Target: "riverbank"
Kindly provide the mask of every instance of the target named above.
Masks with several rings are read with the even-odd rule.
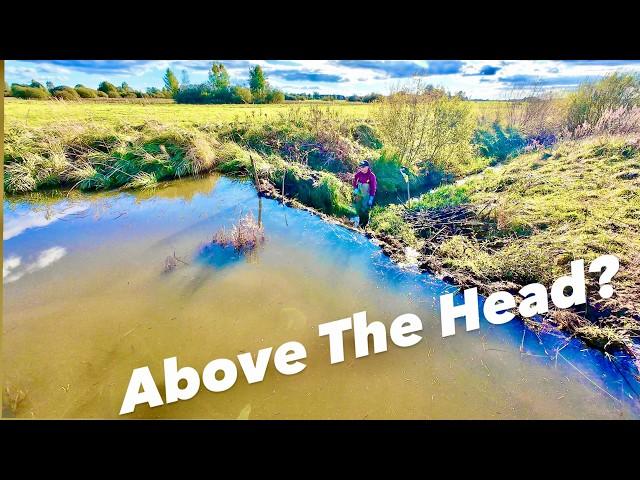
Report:
[[[605,301],[598,296],[598,274],[588,277],[588,307],[570,312],[553,310],[540,321],[526,321],[533,330],[563,330],[585,341],[588,345],[611,353],[620,352],[638,359],[640,354],[636,340],[640,332],[640,205],[640,150],[633,138],[603,138],[561,143],[556,147],[519,156],[501,166],[453,185],[442,186],[406,204],[374,209],[370,225],[375,235],[390,238],[394,252],[409,246],[419,250],[421,267],[455,283],[462,288],[475,287],[484,295],[501,289],[516,293],[524,285],[534,282],[549,284],[555,277],[567,274],[570,261],[581,258],[588,262],[603,254],[615,254],[620,260],[620,269],[611,282],[616,294]]]

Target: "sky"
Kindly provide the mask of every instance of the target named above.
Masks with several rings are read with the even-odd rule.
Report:
[[[453,93],[463,91],[472,99],[500,99],[515,98],[513,93],[526,91],[533,83],[544,89],[566,90],[574,88],[583,81],[596,79],[612,72],[640,72],[640,60],[397,60],[223,60],[233,83],[247,85],[249,68],[257,64],[261,65],[271,85],[286,92],[352,95],[364,95],[372,92],[386,94],[393,88],[418,76],[425,83],[444,88]],[[126,82],[135,89],[145,90],[149,87],[163,87],[162,77],[166,68],[172,68],[179,80],[186,73],[191,84],[201,83],[205,81],[213,60],[68,60],[18,61],[6,60],[5,65],[5,78],[8,83],[28,83],[33,79],[43,83],[50,80],[56,85],[75,85],[80,83],[95,89],[103,79],[117,85]]]

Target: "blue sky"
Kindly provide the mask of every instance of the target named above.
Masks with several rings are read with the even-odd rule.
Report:
[[[506,60],[256,60],[223,60],[234,83],[246,84],[249,67],[260,63],[272,85],[288,92],[315,92],[349,95],[376,92],[386,94],[392,87],[419,76],[424,82],[443,87],[452,92],[463,91],[471,98],[492,99],[510,98],[534,83],[546,89],[572,89],[584,80],[595,79],[612,72],[640,72],[640,61],[604,60]],[[34,79],[42,82],[51,81],[55,84],[75,85],[79,83],[95,88],[100,81],[106,80],[118,85],[124,82],[137,89],[162,86],[162,76],[166,68],[172,68],[180,80],[185,70],[191,83],[200,83],[206,80],[212,60],[70,60],[18,61],[6,60],[5,65],[5,77],[7,82],[27,83]]]

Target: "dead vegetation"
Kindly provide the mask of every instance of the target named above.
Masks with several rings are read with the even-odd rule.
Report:
[[[217,245],[227,248],[233,248],[236,252],[247,253],[254,251],[260,245],[264,242],[265,238],[263,225],[256,221],[252,213],[250,212],[245,215],[229,230],[223,227],[214,233],[211,243]]]

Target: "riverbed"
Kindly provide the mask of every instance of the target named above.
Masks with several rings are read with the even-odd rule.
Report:
[[[561,336],[535,335],[516,320],[496,327],[481,319],[481,329],[442,339],[437,298],[457,288],[411,267],[396,265],[365,236],[266,198],[259,199],[251,183],[214,175],[175,181],[152,191],[12,197],[4,201],[4,306],[2,360],[5,382],[4,416],[24,418],[131,418],[294,419],[639,418],[638,384],[623,363]],[[285,376],[270,368],[261,383],[239,382],[226,392],[215,393],[202,389],[193,399],[152,408],[139,405],[131,415],[118,415],[133,369],[148,365],[163,395],[163,359],[176,356],[179,364],[202,369],[212,358],[228,358],[295,340],[307,347],[306,369],[295,376]],[[330,365],[328,338],[318,336],[318,325],[353,315],[366,310],[368,322],[379,320],[388,325],[399,315],[412,312],[422,319],[424,340],[410,348],[392,346],[386,352],[355,359],[352,337],[345,337],[345,362]],[[266,242],[247,257],[204,247],[218,228],[229,228],[248,211],[263,223]],[[175,267],[166,272],[167,257],[173,257]]]

